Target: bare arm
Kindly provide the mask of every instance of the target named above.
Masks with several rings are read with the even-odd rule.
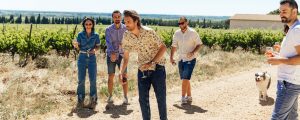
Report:
[[[174,55],[177,49],[176,47],[172,47],[171,50],[170,58],[170,62],[173,64],[175,64]]]
[[[126,71],[125,70],[127,67],[129,59],[129,51],[125,50],[124,49],[124,54],[120,69],[120,74],[122,74]]]
[[[297,50],[297,55],[293,57],[286,59],[282,59],[282,63],[284,64],[291,65],[300,65],[300,46],[295,46],[296,52]]]
[[[193,54],[198,52],[200,49],[202,45],[200,44],[198,45],[197,45],[195,49],[192,51]]]
[[[268,59],[268,63],[269,63],[273,65],[285,64],[288,65],[300,65],[300,44],[299,46],[295,46],[296,52],[297,50],[297,55],[293,57],[287,58],[270,58]]]
[[[198,52],[201,47],[201,44],[197,45],[193,51],[187,54],[188,59],[189,58],[193,56],[194,56],[194,54]]]

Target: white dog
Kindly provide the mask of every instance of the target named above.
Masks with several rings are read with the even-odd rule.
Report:
[[[259,93],[259,100],[262,100],[267,101],[267,90],[270,86],[271,82],[271,78],[270,74],[269,74],[266,72],[258,72],[260,73],[256,73],[255,76],[256,86],[258,87]]]

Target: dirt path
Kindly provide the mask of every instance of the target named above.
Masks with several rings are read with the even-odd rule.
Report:
[[[270,119],[271,114],[273,109],[276,90],[276,67],[268,67],[267,69],[263,69],[258,68],[238,73],[228,76],[212,80],[203,81],[193,85],[192,88],[193,104],[181,106],[180,97],[181,90],[177,89],[167,93],[168,117],[171,120],[261,120]],[[61,115],[49,114],[43,117],[50,119],[78,119],[85,118],[94,120],[107,120],[111,119],[128,120],[141,120],[141,114],[137,96],[130,99],[130,105],[126,106],[121,105],[122,100],[115,101],[115,105],[108,110],[105,109],[106,104],[102,101],[97,105],[96,112],[88,111],[89,110],[71,114],[63,113]],[[271,86],[268,92],[269,95],[268,102],[259,102],[257,89],[255,85],[254,77],[254,73],[260,71],[264,71],[267,70],[272,76],[272,81]],[[151,112],[153,120],[158,120],[159,118],[155,96],[153,91],[151,91]]]

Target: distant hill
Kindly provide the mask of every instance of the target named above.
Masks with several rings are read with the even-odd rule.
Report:
[[[17,16],[21,14],[23,15],[21,16],[33,16],[31,15],[37,16],[39,13],[41,16],[50,17],[63,17],[61,16],[68,17],[82,17],[87,16],[100,17],[98,16],[105,17],[111,17],[111,13],[105,13],[87,12],[62,12],[44,11],[36,11],[10,10],[0,10],[0,16],[5,16],[12,15]],[[142,18],[147,18],[166,19],[178,19],[178,18],[183,15],[175,15],[157,14],[140,14]],[[229,16],[194,16],[188,15],[187,18],[192,20],[196,20],[200,19],[201,20],[205,18],[213,21],[225,20],[229,19]]]

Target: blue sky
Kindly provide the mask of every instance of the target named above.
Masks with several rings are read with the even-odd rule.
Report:
[[[265,14],[272,10],[279,8],[279,0],[0,0],[0,9],[11,10],[30,10],[53,11],[59,11],[82,12],[101,12],[110,13],[116,9],[123,11],[125,9],[135,9],[138,13],[149,14],[160,14],[193,15],[200,15],[223,16],[231,16],[238,13],[245,14]],[[295,0],[299,3],[300,3],[300,0]]]

